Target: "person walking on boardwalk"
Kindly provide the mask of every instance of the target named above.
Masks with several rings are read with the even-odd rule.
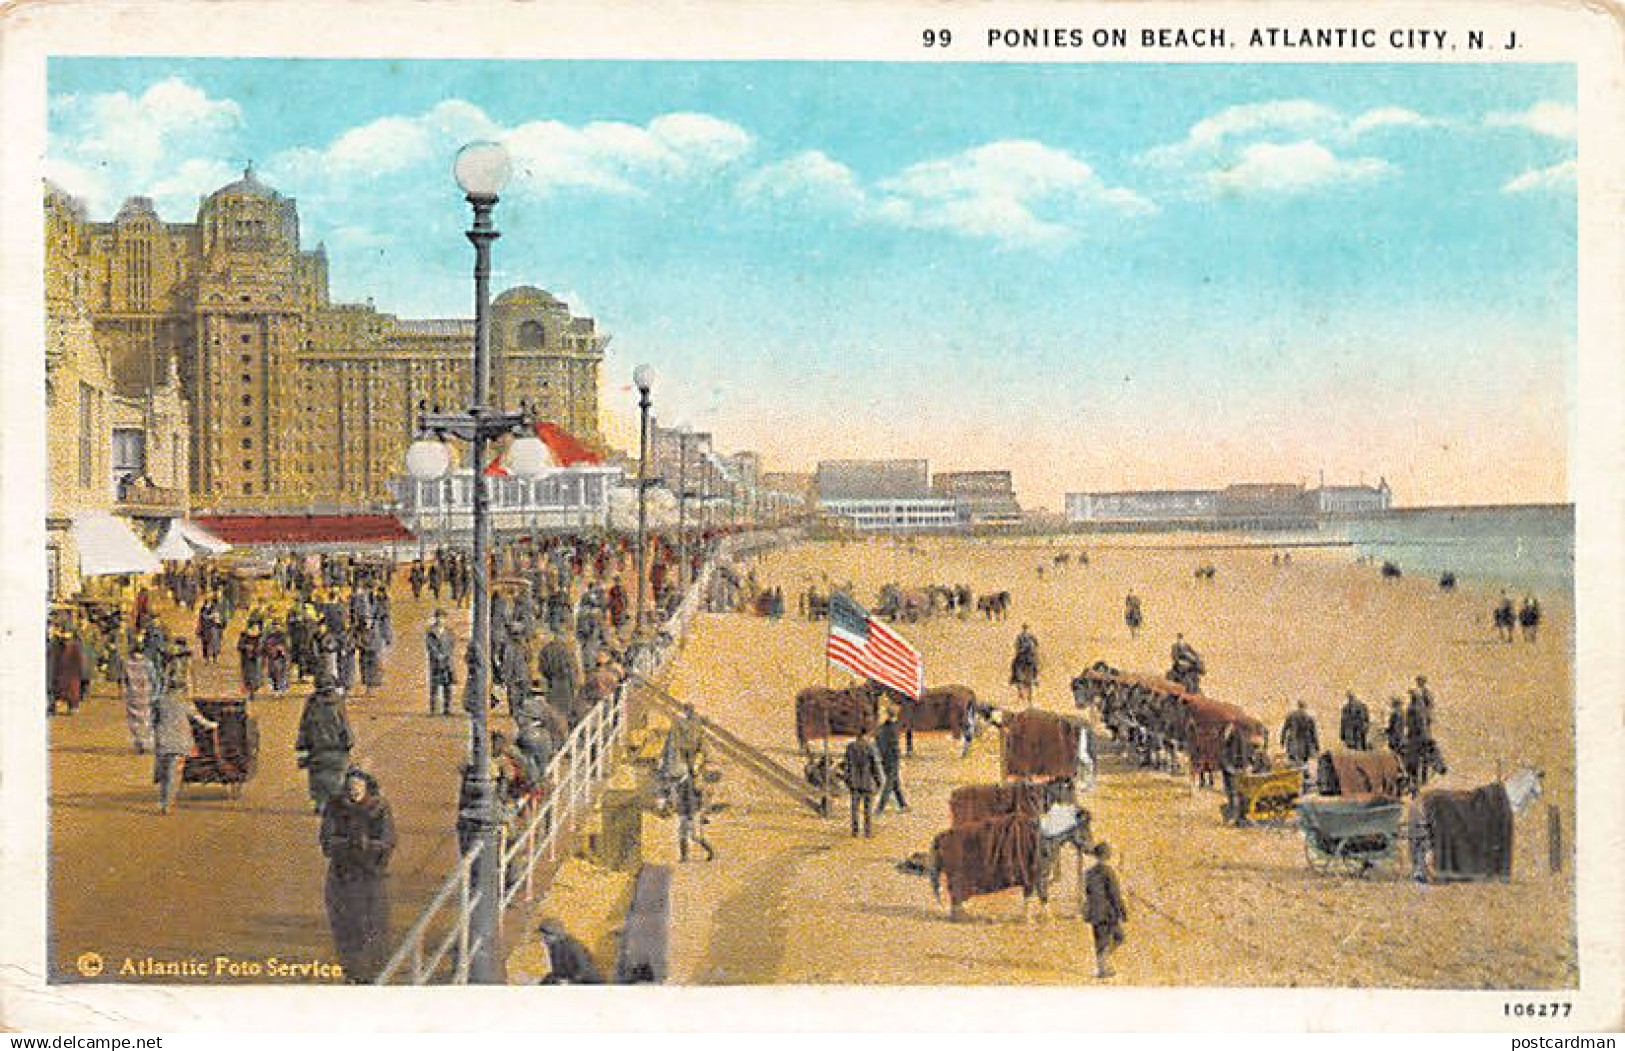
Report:
[[[1038,680],[1040,666],[1037,639],[1030,629],[1030,625],[1024,623],[1015,643],[1015,652],[1012,659],[1010,681],[1016,688],[1017,698],[1030,706],[1034,699],[1034,693]]]
[[[445,623],[443,609],[436,608],[433,612],[430,625],[426,632],[425,643],[429,673],[429,714],[449,715],[453,676],[454,638]]]
[[[161,685],[158,672],[138,645],[133,645],[122,665],[120,686],[125,706],[127,724],[136,754],[144,754],[153,750],[154,741],[153,704]]]
[[[192,752],[195,744],[191,724],[195,722],[210,730],[217,729],[218,724],[201,713],[183,689],[161,689],[155,693],[153,700],[154,744],[155,761],[153,779],[158,786],[160,814],[167,814],[178,793],[182,760]]]
[[[308,699],[302,713],[295,745],[298,766],[307,770],[308,791],[314,810],[318,812],[343,791],[343,780],[354,741],[343,700],[343,690],[329,681],[323,681]]]
[[[872,825],[874,794],[880,782],[879,761],[866,731],[860,730],[856,737],[846,746],[844,758],[851,806],[851,836],[860,836],[860,815],[861,819],[861,835],[869,838],[872,834]]]
[[[326,910],[339,961],[349,984],[370,983],[377,976],[389,947],[387,869],[396,844],[396,833],[390,805],[381,795],[375,778],[359,768],[350,768],[343,778],[342,790],[324,810],[319,838],[322,851],[328,862],[325,891]]]
[[[1370,749],[1369,739],[1370,717],[1367,706],[1350,690],[1340,715],[1339,737],[1344,747],[1356,751],[1365,751]]]
[[[1084,915],[1092,930],[1095,951],[1096,977],[1102,979],[1110,977],[1115,973],[1109,965],[1109,955],[1126,940],[1123,927],[1128,918],[1117,876],[1108,863],[1112,853],[1109,844],[1103,841],[1094,847],[1095,863],[1085,872],[1084,887]]]
[[[260,621],[251,619],[240,634],[237,645],[241,685],[248,698],[252,700],[264,682],[263,641]]]
[[[909,807],[902,793],[900,782],[901,748],[901,733],[893,711],[888,709],[875,733],[874,742],[881,778],[881,786],[876,811],[883,813],[889,799],[895,799],[899,811],[908,811]]]
[[[1280,739],[1289,763],[1294,766],[1303,767],[1319,752],[1318,731],[1314,719],[1308,712],[1305,702],[1300,701],[1296,709],[1289,713],[1283,725]]]
[[[673,801],[678,820],[679,855],[681,861],[688,861],[690,840],[705,849],[707,862],[713,860],[717,852],[703,835],[703,827],[706,821],[706,802],[703,788],[696,773],[686,769],[680,776],[673,791]]]

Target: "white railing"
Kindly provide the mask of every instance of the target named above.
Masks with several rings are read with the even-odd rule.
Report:
[[[611,770],[616,749],[624,737],[627,687],[624,683],[609,700],[596,706],[570,733],[563,749],[551,760],[539,793],[518,812],[516,823],[523,829],[503,851],[504,871],[507,882],[502,902],[506,909],[522,894],[525,902],[534,899],[538,870],[545,867],[547,876],[558,857],[565,833],[572,828],[577,817],[586,813],[596,804],[598,792]]]
[[[387,985],[410,964],[407,979],[414,985],[427,984],[439,971],[448,954],[456,949],[451,984],[467,984],[469,960],[482,943],[472,935],[470,920],[479,896],[473,885],[472,870],[485,844],[477,843],[460,858],[458,865],[406,935],[402,943],[376,978],[376,984]],[[456,909],[450,916],[448,929],[441,933],[439,941],[430,949],[433,928],[447,909]]]
[[[519,811],[515,822],[522,830],[502,850],[504,885],[502,915],[519,897],[531,902],[552,875],[567,836],[596,803],[599,790],[611,771],[618,746],[625,737],[628,684],[624,682],[611,698],[595,706],[571,732],[542,777],[542,790]],[[456,949],[449,984],[467,984],[469,959],[479,943],[471,940],[471,915],[478,897],[472,886],[472,868],[484,844],[477,844],[463,857],[409,931],[376,980],[380,985],[400,980],[419,986],[435,980],[452,949]],[[715,569],[715,559],[708,559],[662,630],[673,643],[640,652],[629,671],[644,678],[654,679],[674,657],[709,588]],[[795,530],[780,530],[773,533],[725,537],[718,552],[731,558],[790,540]]]

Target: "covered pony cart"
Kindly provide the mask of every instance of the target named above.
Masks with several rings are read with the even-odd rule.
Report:
[[[1396,855],[1401,838],[1400,827],[1405,806],[1396,800],[1375,796],[1343,796],[1331,798],[1315,797],[1300,799],[1297,804],[1297,815],[1304,835],[1305,851],[1309,866],[1316,871],[1358,876]]]
[[[1081,722],[1038,709],[1031,709],[1007,716],[1005,720],[1001,753],[1004,778],[1043,781],[1072,781],[1079,776],[1080,767],[1089,764],[1087,735]]]
[[[182,781],[189,784],[220,784],[226,786],[228,794],[234,798],[241,794],[242,787],[256,772],[259,735],[256,721],[248,712],[247,701],[239,699],[196,700],[196,706],[200,713],[217,725],[211,729],[193,722],[194,752],[183,761]]]
[[[1236,775],[1236,792],[1243,811],[1242,818],[1250,823],[1289,820],[1298,804],[1302,788],[1302,773],[1296,766],[1253,773],[1245,772]],[[1235,819],[1228,800],[1220,809],[1226,821]]]

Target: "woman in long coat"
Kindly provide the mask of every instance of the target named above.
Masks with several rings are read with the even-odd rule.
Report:
[[[301,719],[295,745],[298,765],[307,770],[308,790],[314,809],[319,812],[343,790],[343,779],[353,741],[341,690],[330,687],[319,687],[307,700]]]
[[[154,749],[153,701],[160,688],[157,671],[139,647],[132,647],[130,655],[122,663],[120,684],[125,705],[126,719],[135,750],[140,755]]]
[[[68,715],[76,714],[83,695],[83,653],[78,639],[72,632],[57,630],[52,633],[52,645],[48,648],[51,706],[47,711],[54,712],[58,703],[65,705]]]
[[[387,868],[397,840],[390,807],[380,794],[375,780],[361,769],[350,769],[344,777],[342,792],[324,809],[319,842],[329,862],[325,887],[325,903],[335,946],[347,983],[371,983],[380,969],[389,946]]]
[[[239,656],[241,682],[247,696],[252,699],[264,683],[263,640],[259,623],[251,620],[240,634],[237,647]]]
[[[160,813],[166,814],[178,792],[181,761],[193,750],[194,740],[191,725],[194,721],[209,729],[217,728],[218,724],[201,715],[184,689],[161,689],[153,695],[154,746],[155,760],[153,780],[159,787]]]

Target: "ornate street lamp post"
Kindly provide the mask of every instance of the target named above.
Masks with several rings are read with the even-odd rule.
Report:
[[[473,225],[465,234],[474,246],[475,328],[472,401],[465,413],[420,412],[420,437],[407,452],[408,472],[416,479],[434,479],[445,475],[451,457],[443,438],[454,437],[471,443],[473,526],[472,631],[473,662],[470,671],[470,751],[476,789],[473,804],[480,855],[474,864],[468,978],[475,983],[492,984],[504,981],[504,963],[500,935],[502,896],[502,847],[491,768],[490,740],[487,725],[490,691],[491,645],[488,562],[491,539],[489,484],[484,475],[488,442],[512,434],[520,435],[508,449],[508,468],[513,474],[532,479],[548,472],[549,454],[536,434],[529,413],[507,413],[488,406],[491,369],[489,303],[490,245],[499,235],[490,217],[511,170],[507,152],[498,143],[482,142],[465,145],[457,155],[453,172],[473,211]]]
[[[686,424],[680,424],[676,430],[679,441],[678,532],[678,580],[679,594],[686,590],[688,567],[687,540],[687,500],[688,494],[686,482],[687,456],[689,429]]]
[[[643,363],[634,369],[633,380],[639,392],[640,434],[638,478],[637,543],[636,553],[637,591],[635,634],[640,637],[645,625],[647,540],[646,536],[648,469],[649,423],[651,405],[652,369]]]

